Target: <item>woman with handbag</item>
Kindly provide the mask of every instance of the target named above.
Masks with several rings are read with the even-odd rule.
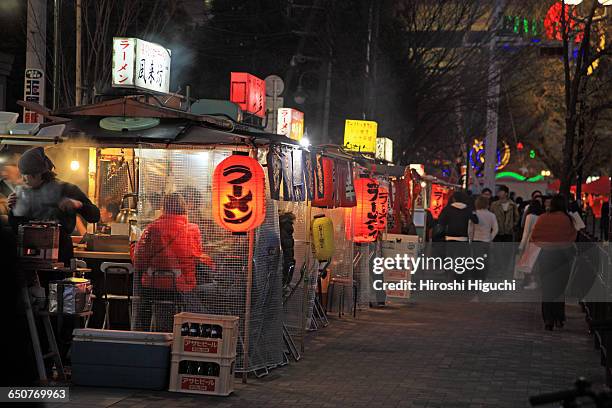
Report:
[[[576,238],[576,231],[572,220],[567,211],[564,196],[556,195],[551,199],[550,211],[539,216],[533,228],[531,235],[531,242],[535,243],[541,249],[538,259],[538,264],[541,275],[542,297],[542,313],[545,324],[545,329],[553,331],[553,327],[563,328],[565,320],[565,291],[569,279],[574,253],[573,245]]]

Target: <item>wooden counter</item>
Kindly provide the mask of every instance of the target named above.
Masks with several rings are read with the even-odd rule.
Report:
[[[125,260],[129,261],[131,260],[129,252],[106,252],[92,251],[74,249],[74,255],[76,258],[93,259],[121,260]]]

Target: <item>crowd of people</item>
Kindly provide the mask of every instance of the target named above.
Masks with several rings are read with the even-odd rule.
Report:
[[[536,189],[531,195],[530,200],[525,201],[510,192],[507,186],[500,185],[495,196],[487,187],[476,198],[459,190],[455,192],[433,226],[433,240],[445,241],[446,256],[483,256],[487,259],[486,268],[475,278],[486,279],[488,273],[494,272],[499,276],[505,276],[509,273],[521,282],[523,289],[529,290],[541,287],[542,295],[542,314],[546,330],[563,327],[565,319],[565,295],[574,255],[574,242],[585,225],[576,209],[577,205],[572,201],[569,208],[564,197],[560,195],[546,196]]]

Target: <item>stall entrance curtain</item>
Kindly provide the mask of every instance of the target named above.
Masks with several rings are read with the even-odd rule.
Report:
[[[249,231],[259,226],[265,218],[265,179],[263,168],[254,158],[242,155],[232,155],[218,164],[214,171],[213,178],[212,194],[213,216],[216,223],[229,231],[237,233]]]
[[[360,178],[355,181],[355,188],[357,204],[354,208],[355,213],[354,222],[354,242],[361,243],[374,242],[378,236],[378,209],[379,183],[375,179],[369,178]]]

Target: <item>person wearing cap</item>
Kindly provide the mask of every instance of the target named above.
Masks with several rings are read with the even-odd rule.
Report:
[[[18,167],[25,184],[8,196],[9,222],[16,232],[19,225],[32,221],[54,221],[60,223],[59,261],[69,266],[70,260],[73,256],[73,245],[70,236],[75,227],[77,214],[88,222],[94,223],[100,220],[100,211],[88,198],[84,192],[76,185],[59,180],[53,171],[54,165],[46,155],[42,146],[27,150],[20,158],[18,162]]]

